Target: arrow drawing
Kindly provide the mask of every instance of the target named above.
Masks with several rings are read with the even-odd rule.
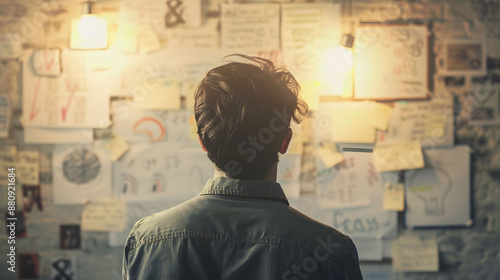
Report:
[[[30,112],[30,115],[29,120],[32,121],[38,115],[39,111],[40,110],[36,108],[37,98],[39,93],[41,82],[41,77],[38,77],[37,79],[37,83],[36,83],[34,95]]]
[[[67,114],[67,113],[72,102],[72,100],[79,86],[78,85],[78,81],[76,81],[72,84],[68,81],[67,80],[66,85],[70,92],[70,97],[69,97],[65,106],[61,108],[62,110],[62,121],[65,122]]]

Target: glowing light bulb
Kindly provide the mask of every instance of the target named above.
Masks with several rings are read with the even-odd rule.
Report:
[[[108,33],[107,22],[104,18],[100,18],[93,14],[83,14],[80,19],[72,21],[71,35],[70,46],[71,49],[102,49],[107,48],[108,44]]]
[[[445,213],[445,204],[446,198],[452,187],[450,176],[443,170],[437,167],[431,168],[424,168],[414,171],[409,179],[409,191],[413,193],[424,203],[425,209],[425,214],[429,216],[443,216]]]

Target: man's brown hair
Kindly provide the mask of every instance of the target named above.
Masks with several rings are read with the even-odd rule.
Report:
[[[213,69],[208,72],[195,91],[195,103],[194,108],[198,131],[201,140],[207,151],[209,159],[230,178],[253,180],[259,180],[265,177],[274,163],[278,161],[278,153],[286,136],[291,119],[298,123],[308,110],[307,104],[298,96],[300,88],[298,83],[290,72],[283,68],[277,68],[270,60],[242,55],[232,55],[243,58],[245,62],[231,62]]]

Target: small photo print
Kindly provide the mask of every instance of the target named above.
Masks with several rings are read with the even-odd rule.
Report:
[[[37,279],[39,276],[39,259],[38,254],[34,253],[20,253],[18,258],[18,265],[19,263],[18,271],[18,275],[19,279]]]
[[[23,210],[26,212],[31,212],[34,206],[40,211],[42,211],[43,210],[40,185],[23,185]]]
[[[445,43],[445,54],[443,74],[452,75],[486,75],[486,44],[484,40],[450,40]]]
[[[14,216],[10,215],[11,211],[9,211],[5,212],[6,221],[7,227],[7,236],[11,235],[12,230],[12,228],[16,237],[25,237],[27,236],[27,232],[26,228],[24,211],[22,210],[17,210],[15,211],[14,212]],[[10,227],[9,226],[9,225],[14,225]]]
[[[81,236],[80,225],[60,225],[60,248],[63,249],[80,249],[81,247]]]
[[[76,257],[72,256],[62,256],[60,257],[52,258],[50,264],[51,273],[50,280],[76,280]]]

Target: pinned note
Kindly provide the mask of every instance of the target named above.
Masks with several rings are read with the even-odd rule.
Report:
[[[107,140],[105,146],[105,147],[110,153],[110,158],[113,162],[117,160],[125,153],[130,149],[130,145],[124,140],[120,137],[116,135],[111,140]]]
[[[123,202],[115,201],[107,200],[109,201],[90,202],[89,204],[85,205],[82,214],[82,230],[91,231],[121,231],[125,230],[127,209],[126,208],[126,204]]]
[[[392,171],[423,168],[424,166],[424,161],[421,144],[417,141],[407,141],[409,142],[385,143],[375,145],[373,150],[374,164],[378,172],[385,171]]]
[[[326,143],[322,142],[320,147],[319,152],[320,157],[323,162],[324,163],[326,168],[330,168],[336,165],[344,160],[344,158],[342,154],[337,150],[336,144],[332,143]]]
[[[94,136],[93,129],[81,128],[52,128],[30,127],[24,127],[24,143],[41,144],[55,144],[78,143],[89,143],[93,142]]]
[[[0,94],[0,138],[6,138],[8,135],[10,123],[11,115],[11,107],[9,98],[7,94]]]
[[[390,106],[376,102],[363,101],[365,102],[336,102],[332,107],[331,114],[332,136],[332,141],[339,143],[375,143],[376,129],[383,130],[387,129],[391,118],[392,110]]]
[[[0,158],[0,169],[5,170],[8,168],[15,168],[17,181],[24,184],[31,185],[39,185],[39,175],[40,171],[39,166],[39,160],[40,156],[38,151],[25,150],[17,151],[17,153],[13,154],[13,150],[8,145],[6,149],[8,153],[2,154]],[[4,175],[0,174],[0,179],[5,179],[6,173]]]
[[[280,6],[276,4],[263,4],[241,5],[234,5],[222,4],[221,9],[221,42],[222,48],[253,49],[279,49],[280,45],[280,32],[279,28],[280,10]]]
[[[403,184],[399,183],[395,184],[391,184],[387,181],[385,188],[384,200],[383,209],[389,210],[402,211],[404,210],[404,188]]]
[[[138,102],[140,108],[147,110],[179,110],[181,106],[181,86],[180,82],[173,81],[169,82],[166,81],[161,83],[156,80],[151,80],[148,84],[154,85],[152,89],[147,92],[145,96],[140,98],[136,98],[135,101]]]
[[[439,271],[438,248],[436,240],[430,240],[422,241],[417,238],[409,238],[404,236],[399,238],[392,244],[393,268],[396,271]]]

